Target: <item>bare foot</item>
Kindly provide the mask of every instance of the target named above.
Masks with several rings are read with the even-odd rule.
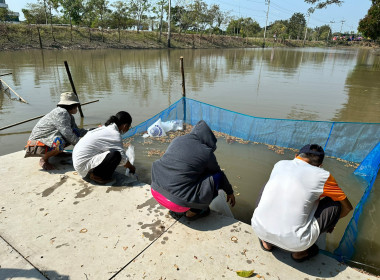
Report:
[[[186,217],[190,218],[195,216],[197,213],[193,212],[189,210],[186,212]]]
[[[48,162],[48,160],[46,160],[43,158],[41,158],[39,162],[39,164],[43,169],[44,170],[53,170],[56,168],[53,165]]]
[[[293,252],[292,255],[293,259],[296,259],[297,260],[305,258],[307,255],[308,257],[308,250],[304,250],[306,251],[297,252]]]
[[[272,245],[262,240],[261,239],[262,245],[266,250],[271,251],[273,247]]]

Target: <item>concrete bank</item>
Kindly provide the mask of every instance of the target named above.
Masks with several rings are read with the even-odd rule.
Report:
[[[236,270],[255,270],[255,278],[274,279],[378,279],[359,272],[321,254],[314,259],[299,265],[290,259],[290,254],[276,249],[273,253],[264,252],[260,247],[257,238],[249,225],[213,212],[207,217],[190,223],[183,218],[177,220],[168,215],[168,211],[157,204],[150,194],[149,185],[127,179],[121,173],[116,175],[116,181],[110,186],[101,186],[82,180],[73,169],[70,158],[55,158],[58,169],[51,172],[40,171],[38,164],[39,158],[23,158],[24,151],[0,156],[0,279],[173,279],[243,279],[236,275]]]

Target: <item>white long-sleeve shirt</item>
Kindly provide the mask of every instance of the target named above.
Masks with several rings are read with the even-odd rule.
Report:
[[[83,177],[87,175],[90,170],[96,167],[101,164],[104,159],[111,150],[115,150],[120,152],[122,158],[120,164],[120,165],[124,165],[128,159],[126,155],[123,147],[122,138],[118,128],[116,124],[112,124],[100,127],[90,131],[82,138],[79,141],[75,146],[73,152],[73,164],[76,171]]]

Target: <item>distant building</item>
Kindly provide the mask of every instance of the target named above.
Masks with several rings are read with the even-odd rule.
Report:
[[[9,16],[8,21],[13,22],[19,22],[19,13],[11,11],[9,11]],[[8,9],[8,5],[5,2],[5,0],[0,0],[0,8],[4,8]]]
[[[5,0],[0,0],[0,8],[8,8],[8,6],[5,2]]]

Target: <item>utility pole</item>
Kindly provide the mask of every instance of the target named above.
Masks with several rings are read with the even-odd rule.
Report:
[[[168,26],[167,43],[167,47],[170,48],[171,46],[170,40],[171,36],[171,0],[169,0],[168,3],[169,3],[168,12]]]
[[[329,30],[326,41],[328,43],[329,36],[330,34],[331,27],[329,24]],[[331,24],[335,23],[335,21],[330,21],[330,25]],[[331,31],[331,33],[332,33],[332,32]]]
[[[303,48],[305,46],[305,42],[307,35],[307,29],[310,17],[310,13],[308,13],[308,18],[305,28],[305,34],[303,42]]]
[[[266,0],[264,1],[268,2],[268,7],[266,17],[266,22],[264,32],[264,37],[263,46],[261,47],[265,48],[265,44],[266,34],[267,24],[269,12],[270,4],[270,0]]]
[[[341,27],[340,32],[342,35],[342,30],[343,24],[345,21],[346,20],[341,20]]]

